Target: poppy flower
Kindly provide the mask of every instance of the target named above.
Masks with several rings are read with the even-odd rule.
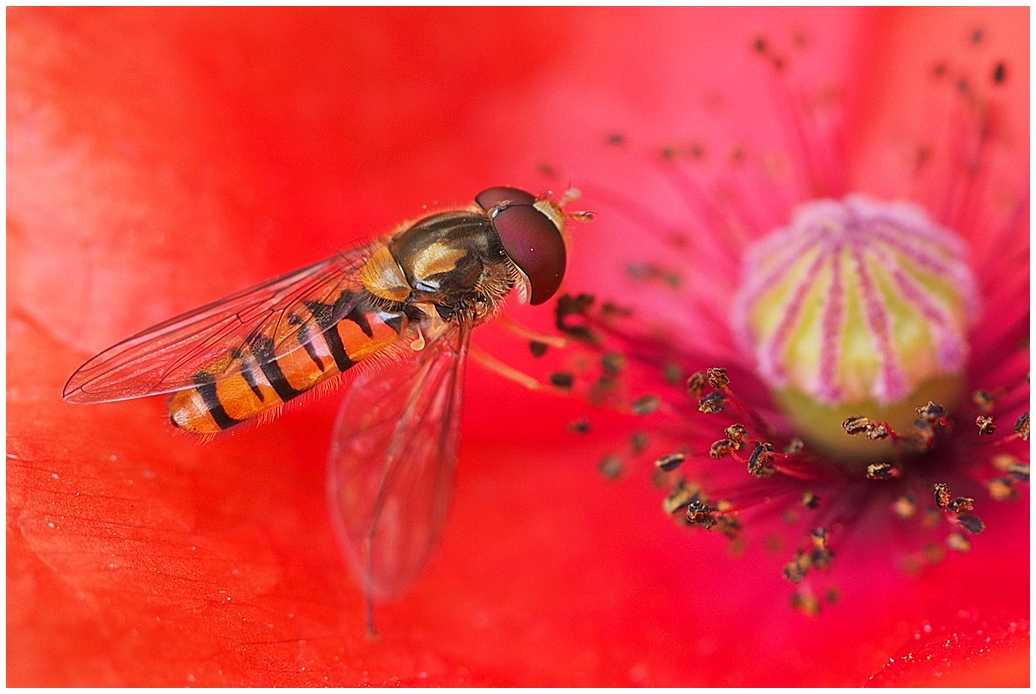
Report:
[[[323,479],[338,395],[292,407],[275,421],[203,444],[171,432],[161,398],[83,407],[61,402],[63,381],[90,355],[147,326],[389,231],[429,207],[465,203],[487,186],[505,184],[538,191],[578,186],[597,221],[573,230],[571,268],[562,291],[591,290],[665,313],[672,294],[628,288],[622,268],[656,243],[636,224],[656,212],[676,229],[684,203],[659,184],[657,153],[675,137],[746,137],[765,150],[777,135],[764,104],[781,103],[781,83],[764,64],[786,42],[804,55],[796,80],[844,88],[846,191],[916,200],[881,172],[906,118],[936,103],[915,81],[978,32],[973,62],[1004,67],[996,103],[998,162],[978,169],[996,173],[1007,198],[1028,186],[1027,17],[1024,10],[845,10],[33,9],[8,11],[8,351],[7,660],[9,685],[696,685],[858,685],[877,673],[877,683],[1024,683],[1028,676],[1028,516],[1024,484],[1000,505],[981,499],[986,530],[962,553],[908,575],[894,566],[908,544],[858,525],[852,545],[834,545],[838,598],[815,617],[791,608],[772,553],[756,541],[734,558],[718,536],[699,537],[660,512],[660,491],[633,467],[616,481],[601,475],[596,462],[635,421],[527,389],[471,365],[455,500],[438,555],[410,594],[378,608],[379,640],[366,637],[364,599],[342,558],[327,515]],[[967,202],[975,224],[953,230],[986,255],[972,267],[987,311],[998,284],[1028,290],[1028,265],[979,242],[990,205]],[[570,357],[557,352],[537,362],[519,339],[491,324],[477,331],[474,343],[509,364],[537,373]],[[550,309],[514,306],[507,311],[536,330],[551,331]],[[1015,362],[981,341],[971,343],[972,363]],[[697,237],[737,253],[725,229],[701,228]],[[730,335],[701,332],[718,357],[733,355]],[[592,436],[580,438],[565,426],[585,415],[594,423]],[[773,53],[752,48],[759,35],[774,42]],[[1028,305],[1003,310],[1011,326]]]

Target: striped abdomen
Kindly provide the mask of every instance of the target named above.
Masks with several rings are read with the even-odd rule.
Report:
[[[175,427],[194,433],[213,434],[276,408],[341,373],[365,358],[394,343],[408,322],[403,313],[391,313],[366,309],[361,303],[334,324],[336,306],[354,302],[355,295],[346,291],[334,304],[308,302],[305,310],[289,316],[282,330],[272,336],[261,334],[255,336],[240,349],[215,362],[195,375],[196,387],[175,393],[168,402],[170,418]],[[216,377],[234,370],[232,376]]]

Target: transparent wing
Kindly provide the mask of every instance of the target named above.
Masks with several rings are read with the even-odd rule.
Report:
[[[391,598],[405,591],[417,577],[438,542],[449,503],[456,465],[465,363],[471,325],[463,324],[452,327],[426,346],[417,358],[395,363],[382,370],[369,370],[354,380],[340,410],[329,461],[328,487],[332,521],[371,606],[373,599]]]
[[[301,347],[339,321],[355,307],[361,286],[359,273],[366,261],[382,242],[374,242],[235,294],[150,328],[106,350],[88,361],[71,376],[63,391],[64,400],[74,403],[107,402],[173,392],[195,387],[194,375],[205,369],[218,380],[241,371],[241,360],[229,358],[261,335],[272,340],[275,347],[266,360],[257,355],[259,364],[272,360],[274,350],[279,355]],[[319,323],[307,307],[312,301],[328,306]]]

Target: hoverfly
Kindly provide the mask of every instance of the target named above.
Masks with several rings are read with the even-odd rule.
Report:
[[[472,328],[498,315],[504,298],[515,289],[521,301],[542,305],[557,292],[566,270],[566,220],[588,214],[564,212],[561,206],[575,195],[570,193],[557,202],[510,187],[492,187],[478,194],[473,205],[420,218],[381,239],[233,295],[141,332],[90,359],[71,376],[62,394],[69,403],[100,403],[169,393],[169,418],[176,428],[198,434],[216,434],[242,422],[269,415],[294,398],[348,372],[347,392],[337,417],[329,458],[328,492],[335,531],[367,596],[368,626],[373,631],[373,601],[400,595],[416,578],[436,544],[444,519],[456,465],[464,371]]]

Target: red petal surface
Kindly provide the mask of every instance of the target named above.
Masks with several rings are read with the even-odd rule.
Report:
[[[917,580],[893,570],[878,537],[843,550],[842,599],[814,620],[788,609],[775,555],[759,546],[732,560],[722,537],[688,534],[659,513],[659,493],[640,475],[610,483],[595,468],[609,441],[575,442],[563,426],[585,409],[576,402],[543,399],[474,367],[470,371],[457,498],[439,557],[412,595],[377,611],[381,640],[365,638],[362,598],[338,554],[326,517],[323,468],[337,399],[330,395],[267,424],[204,445],[170,432],[161,399],[86,407],[66,406],[59,397],[63,381],[90,354],[150,324],[385,231],[429,205],[464,202],[489,185],[558,186],[536,171],[546,163],[576,185],[601,173],[601,141],[614,126],[643,147],[658,145],[657,133],[684,132],[688,113],[741,79],[748,94],[765,84],[743,46],[757,30],[782,34],[806,26],[826,53],[822,67],[833,80],[853,74],[891,16],[860,11],[584,10],[89,10],[8,10],[7,653],[8,685],[544,685],[851,685],[899,675],[886,663],[923,647],[910,640],[926,622],[973,645],[939,657],[972,659],[981,630],[996,630],[986,662],[1007,663],[1005,683],[1027,683],[1027,626],[1003,637],[1004,625],[1028,615],[1028,542],[1013,525],[1028,517],[1020,504],[982,515],[990,527],[968,556],[953,556]],[[576,230],[571,288],[601,271],[600,260],[618,254],[620,240],[597,241],[589,225]],[[752,110],[735,101],[736,117],[708,120],[709,127],[767,133]],[[488,326],[481,345],[521,365],[524,345]],[[549,326],[549,311],[521,308],[513,313],[532,325]],[[953,621],[961,606],[980,617]],[[908,682],[928,682],[915,665]]]

